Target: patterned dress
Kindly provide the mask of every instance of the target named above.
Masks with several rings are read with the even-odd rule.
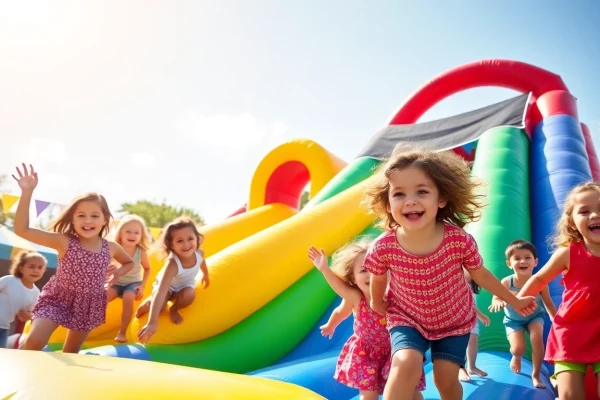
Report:
[[[389,374],[391,361],[391,350],[390,337],[386,327],[386,318],[382,315],[377,313],[370,308],[365,298],[361,297],[358,312],[354,311],[354,333],[345,344],[338,359],[334,379],[345,385],[362,391],[377,391],[382,394]],[[424,374],[422,374],[418,387],[419,390],[425,390]]]
[[[56,273],[44,287],[37,303],[32,312],[34,318],[47,318],[68,329],[84,332],[88,332],[105,322],[107,299],[106,291],[104,287],[107,270],[111,257],[108,241],[102,239],[101,251],[97,253],[91,252],[83,248],[77,236],[70,236],[66,254],[60,260]]]

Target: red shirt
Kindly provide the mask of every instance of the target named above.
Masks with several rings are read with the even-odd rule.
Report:
[[[390,272],[390,279],[387,296],[390,303],[386,316],[388,329],[398,326],[409,326],[415,328],[428,340],[437,340],[449,336],[458,336],[470,333],[476,322],[476,310],[471,289],[465,281],[462,266],[469,270],[477,270],[483,266],[483,261],[479,253],[477,245],[473,237],[462,229],[445,223],[444,237],[440,245],[433,253],[423,256],[415,256],[403,250],[396,239],[395,230],[389,231],[379,236],[371,246],[365,258],[365,268],[376,276]]]

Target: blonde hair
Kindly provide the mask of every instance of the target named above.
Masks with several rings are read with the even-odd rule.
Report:
[[[392,229],[398,225],[388,210],[389,204],[390,176],[392,172],[411,167],[419,168],[435,183],[441,198],[447,202],[444,208],[439,208],[437,212],[437,220],[453,224],[462,228],[469,222],[478,221],[481,215],[479,209],[484,206],[481,200],[484,196],[476,193],[476,188],[482,184],[471,179],[469,164],[454,152],[448,151],[438,152],[407,149],[405,143],[396,146],[390,158],[378,168],[374,184],[366,190],[368,207],[378,216],[381,225],[386,229]]]
[[[357,287],[354,277],[354,263],[357,257],[361,254],[366,253],[370,245],[371,241],[366,239],[361,239],[347,244],[335,252],[332,257],[332,271],[341,279],[349,285],[353,287]]]
[[[589,181],[580,184],[571,189],[566,198],[563,212],[557,224],[556,233],[553,239],[554,245],[557,247],[568,247],[571,243],[575,243],[583,241],[583,236],[574,225],[572,215],[575,206],[574,201],[577,195],[590,191],[596,191],[600,193],[600,183]]]
[[[20,271],[20,267],[24,266],[30,259],[38,258],[42,260],[45,268],[47,264],[47,259],[41,254],[37,252],[29,250],[22,250],[17,254],[12,263],[9,272],[11,274],[18,278],[22,278],[23,276],[22,272]]]
[[[141,237],[140,241],[137,246],[144,250],[148,250],[151,242],[150,237],[147,226],[142,218],[136,215],[127,215],[120,220],[115,232],[114,241],[121,244],[122,240],[122,236],[121,238],[122,231],[126,225],[132,222],[136,222],[140,224],[141,228]]]
[[[205,237],[199,232],[194,220],[186,216],[182,216],[177,218],[165,226],[161,233],[161,234],[156,243],[156,245],[163,253],[166,256],[170,255],[173,251],[173,232],[186,228],[191,228],[197,239],[197,248],[199,248]]]
[[[85,202],[96,202],[100,207],[106,221],[99,233],[99,237],[105,237],[108,232],[111,220],[113,218],[108,206],[106,199],[100,193],[90,192],[81,195],[72,200],[72,201],[58,216],[50,225],[49,229],[55,232],[71,235],[75,233],[73,222],[74,214],[75,210],[80,203]]]

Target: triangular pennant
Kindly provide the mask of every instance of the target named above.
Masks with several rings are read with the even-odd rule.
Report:
[[[21,197],[17,196],[8,194],[2,194],[2,202],[4,214],[10,212],[10,210],[19,199]]]
[[[153,238],[156,240],[159,236],[162,230],[161,228],[151,227],[149,227],[150,232]]]
[[[39,217],[39,216],[51,203],[46,201],[40,200],[35,200],[36,214],[37,212],[36,216]]]

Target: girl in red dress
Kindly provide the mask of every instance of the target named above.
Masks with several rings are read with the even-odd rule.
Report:
[[[333,312],[328,322],[321,327],[322,335],[331,337],[336,327],[353,312],[354,316],[354,333],[345,344],[338,359],[334,378],[342,384],[360,390],[360,400],[376,400],[383,391],[389,374],[391,358],[391,349],[390,338],[386,328],[386,317],[372,310],[369,305],[370,299],[369,287],[371,274],[363,268],[363,263],[368,247],[368,242],[363,241],[347,244],[333,256],[333,268],[329,268],[327,256],[324,251],[311,247],[308,256],[336,293],[344,300]],[[415,400],[423,400],[420,390],[425,390],[424,374],[422,370],[420,381],[411,397]]]
[[[600,183],[588,182],[579,185],[570,192],[565,202],[564,211],[559,221],[555,243],[557,248],[545,266],[526,283],[520,291],[519,296],[527,296],[536,295],[553,279],[562,272],[564,288],[563,298],[552,324],[546,347],[545,360],[554,364],[560,400],[586,399],[584,381],[586,370],[589,364],[597,376],[600,372]],[[600,397],[600,383],[596,391]]]

